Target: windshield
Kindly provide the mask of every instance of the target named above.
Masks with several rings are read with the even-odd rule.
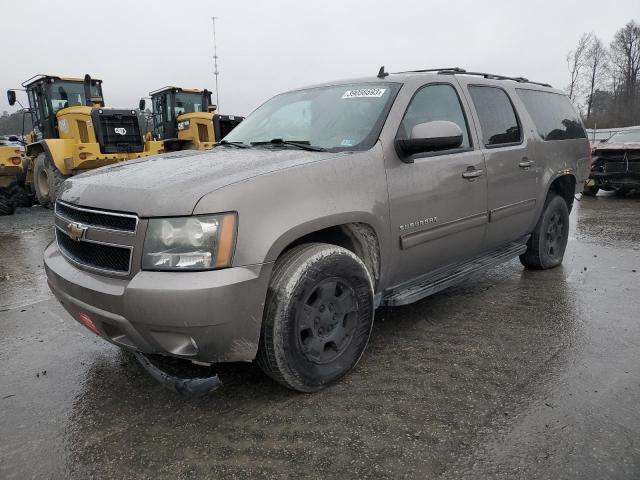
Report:
[[[82,82],[62,81],[57,81],[50,85],[51,99],[52,108],[54,113],[63,108],[74,106],[82,106],[86,105],[86,101],[84,93],[84,86]],[[96,97],[101,97],[101,93],[97,84],[93,84],[91,87],[91,96]]]
[[[390,83],[377,83],[373,84],[352,84],[321,87],[285,93],[272,98],[252,113],[230,133],[224,139],[229,142],[240,142],[246,144],[257,142],[269,142],[275,139],[286,141],[303,142],[320,148],[336,150],[365,150],[372,147],[378,136],[386,115],[400,85]]]
[[[636,142],[640,143],[640,129],[636,130],[631,130],[619,132],[610,137],[607,141],[607,143],[629,143]]]
[[[202,112],[203,110],[202,98],[203,98],[202,94],[198,93],[177,92],[175,95],[175,113],[176,117],[184,113],[189,113]]]

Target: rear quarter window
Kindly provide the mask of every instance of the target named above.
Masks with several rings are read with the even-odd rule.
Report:
[[[531,117],[541,138],[546,141],[586,138],[586,134],[578,114],[567,96],[560,94],[535,90],[523,89],[516,89],[518,95],[524,104],[527,111]]]
[[[480,126],[484,145],[488,148],[515,144],[521,142],[521,129],[517,116],[510,99],[505,91],[499,88],[490,86],[470,86],[469,91],[480,122]]]

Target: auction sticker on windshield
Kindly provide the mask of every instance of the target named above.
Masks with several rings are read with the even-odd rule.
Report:
[[[353,98],[360,98],[365,97],[374,98],[378,98],[383,96],[387,88],[368,88],[366,89],[360,89],[348,90],[343,94],[342,99]]]

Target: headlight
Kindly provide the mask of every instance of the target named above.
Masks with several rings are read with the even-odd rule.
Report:
[[[184,130],[189,128],[190,124],[190,120],[184,120],[186,121],[182,121],[178,122],[178,130]]]
[[[172,218],[150,219],[144,244],[142,264],[142,270],[208,270],[226,267],[230,266],[235,243],[237,218],[235,212],[226,214]]]

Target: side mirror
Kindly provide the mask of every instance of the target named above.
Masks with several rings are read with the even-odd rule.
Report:
[[[146,103],[145,99],[141,98],[139,102],[139,109],[141,112],[145,110]]]
[[[428,152],[444,150],[460,147],[462,143],[463,137],[462,131],[458,125],[449,121],[433,121],[415,125],[412,130],[409,138],[404,139],[400,138],[395,141],[397,150],[403,160],[408,163],[413,163],[413,160],[407,158],[414,154]]]
[[[7,97],[9,105],[11,106],[15,105],[16,101],[16,96],[15,91],[11,90],[8,90],[7,93]]]

